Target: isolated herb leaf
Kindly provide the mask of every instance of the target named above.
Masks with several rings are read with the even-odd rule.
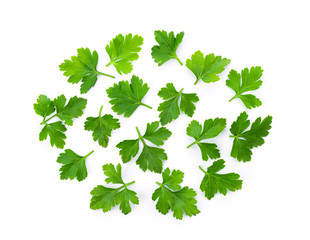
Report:
[[[52,147],[55,146],[58,148],[63,149],[65,144],[66,135],[63,133],[67,130],[65,126],[66,125],[63,125],[61,121],[58,121],[53,123],[47,124],[46,123],[39,134],[39,140],[42,141],[47,139],[47,136],[51,137],[50,138],[50,143]]]
[[[65,180],[65,179],[69,179],[71,180],[75,178],[79,181],[80,181],[84,180],[87,176],[87,170],[85,162],[86,158],[94,152],[95,151],[92,151],[86,155],[85,156],[81,156],[77,154],[70,149],[66,149],[65,152],[60,154],[57,160],[57,162],[63,164],[61,168],[60,169],[61,174],[60,175],[60,179]]]
[[[201,51],[196,51],[191,57],[191,59],[187,59],[186,62],[186,66],[193,72],[196,77],[196,80],[194,84],[196,85],[200,79],[206,83],[215,82],[219,80],[220,80],[219,76],[217,75],[224,71],[226,65],[230,64],[230,59],[223,58],[220,56],[216,56],[213,54],[206,55],[205,58]]]
[[[157,45],[153,46],[151,50],[152,50],[151,54],[155,62],[160,66],[166,62],[171,59],[176,59],[182,66],[183,64],[181,61],[177,56],[176,52],[178,47],[182,41],[182,40],[184,36],[184,32],[181,32],[175,36],[173,31],[172,30],[169,34],[165,31],[160,31],[158,30],[154,32],[155,36],[155,39],[159,45]]]
[[[112,105],[112,110],[118,114],[124,114],[124,117],[130,117],[140,105],[153,109],[151,107],[143,103],[142,104],[142,100],[148,91],[150,89],[146,83],[143,83],[143,80],[138,78],[138,77],[133,75],[131,79],[131,84],[127,81],[120,81],[117,85],[116,82],[113,86],[106,90],[109,98],[111,99],[110,102],[113,106]]]
[[[122,160],[124,163],[128,162],[138,154],[139,148],[139,142],[141,141],[143,144],[143,148],[141,153],[137,159],[136,164],[144,171],[149,170],[158,173],[162,172],[163,165],[163,161],[168,159],[164,149],[159,148],[150,146],[146,144],[145,140],[149,141],[155,145],[159,146],[163,145],[163,141],[167,140],[171,135],[170,131],[164,127],[159,127],[159,122],[147,123],[147,128],[145,134],[142,136],[138,128],[136,128],[139,138],[134,140],[125,140],[119,143],[116,147],[120,149],[120,153]]]
[[[37,103],[34,103],[34,109],[37,114],[45,118],[53,113],[55,110],[53,102],[45,95],[39,95],[38,100],[37,98]]]
[[[218,149],[216,144],[212,143],[201,142],[201,140],[213,138],[217,136],[226,126],[226,119],[222,118],[216,118],[214,119],[209,119],[205,120],[203,128],[202,127],[202,126],[198,121],[194,120],[189,124],[186,131],[187,135],[193,137],[196,141],[186,147],[188,148],[192,146],[192,145],[197,144],[199,147],[201,151],[202,155],[202,159],[207,161],[209,158],[212,159],[216,159],[220,157],[220,153]]]
[[[88,131],[92,131],[93,141],[98,141],[99,145],[103,147],[107,147],[108,146],[109,138],[111,135],[112,131],[117,129],[120,128],[120,124],[118,119],[114,118],[113,117],[113,116],[109,114],[105,114],[104,116],[101,116],[101,114],[103,106],[101,106],[98,117],[87,117],[87,118],[84,124],[84,129]]]
[[[249,70],[250,69],[246,68],[241,71],[241,75],[234,70],[231,70],[228,76],[229,79],[226,81],[226,85],[235,91],[236,95],[228,101],[231,101],[236,98],[239,98],[244,104],[248,109],[254,108],[262,105],[262,102],[255,96],[251,94],[242,94],[249,91],[253,91],[259,89],[262,84],[262,82],[260,79],[262,75],[263,71],[260,67],[253,67]]]
[[[166,168],[164,172],[162,173],[163,181],[162,183],[156,182],[159,186],[152,195],[152,200],[156,201],[157,199],[156,208],[160,213],[166,215],[171,208],[174,217],[181,220],[184,214],[188,216],[194,216],[200,212],[197,208],[196,204],[197,202],[195,198],[196,193],[193,189],[186,187],[181,188],[180,184],[182,183],[184,174],[179,170],[173,170],[170,175],[170,169]]]
[[[171,122],[173,119],[177,119],[180,114],[180,109],[187,115],[191,117],[192,117],[196,108],[194,104],[194,103],[199,101],[198,95],[194,94],[184,94],[182,89],[178,92],[172,83],[167,83],[166,86],[159,91],[158,96],[159,96],[165,100],[166,100],[159,105],[158,110],[159,111],[161,112],[159,116],[161,124],[164,125]]]
[[[235,173],[219,174],[218,172],[224,168],[225,166],[225,160],[221,159],[214,162],[213,163],[206,171],[201,167],[199,165],[199,168],[203,171],[205,175],[201,182],[200,187],[201,191],[205,193],[205,195],[209,200],[214,197],[215,194],[219,192],[220,193],[224,195],[228,194],[227,193],[227,190],[234,192],[236,190],[240,190],[242,187],[242,183],[243,181],[239,179],[240,175]]]
[[[106,46],[106,50],[110,58],[110,61],[106,66],[113,64],[119,74],[125,73],[124,74],[130,73],[133,69],[131,61],[138,60],[139,56],[138,54],[142,48],[140,47],[143,43],[143,39],[141,36],[137,35],[132,36],[131,32],[124,37],[122,34],[119,34],[114,38],[110,41],[109,45]]]
[[[139,200],[137,196],[136,192],[128,189],[128,186],[136,182],[135,181],[125,184],[121,176],[121,166],[119,163],[116,168],[113,164],[107,164],[103,166],[104,174],[108,177],[105,181],[108,183],[121,184],[120,188],[109,188],[99,185],[92,190],[91,193],[92,196],[90,204],[90,208],[94,210],[98,209],[102,209],[104,213],[111,210],[111,208],[117,205],[120,205],[120,209],[123,214],[127,214],[131,212],[131,207],[130,202],[137,205],[139,204]]]
[[[242,112],[237,119],[231,126],[230,131],[233,134],[230,136],[234,138],[233,144],[231,152],[231,156],[239,161],[247,162],[251,160],[252,153],[251,149],[263,145],[264,141],[263,137],[266,137],[269,133],[270,128],[271,130],[272,117],[268,116],[262,120],[261,117],[257,118],[252,124],[250,129],[246,131],[250,125],[250,121],[248,120],[248,116],[246,112]]]
[[[97,80],[97,75],[103,75],[108,77],[115,78],[114,76],[97,71],[98,55],[96,51],[91,52],[88,48],[80,48],[76,50],[78,52],[77,56],[72,56],[70,60],[64,60],[64,63],[60,64],[59,67],[60,71],[64,71],[64,76],[69,77],[68,82],[75,84],[82,81],[80,90],[81,94],[86,93],[90,90],[90,88],[94,86]]]

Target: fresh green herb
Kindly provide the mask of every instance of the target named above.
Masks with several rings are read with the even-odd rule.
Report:
[[[113,116],[109,114],[105,114],[104,116],[101,116],[101,114],[103,106],[101,106],[98,117],[89,117],[87,118],[85,123],[84,124],[84,129],[88,131],[92,131],[93,141],[98,141],[99,145],[103,147],[107,147],[109,141],[109,137],[111,137],[111,134],[112,130],[116,130],[116,129],[120,128],[119,120],[115,118],[113,118]]]
[[[248,116],[246,112],[242,112],[239,116],[236,121],[232,123],[230,131],[233,135],[229,136],[234,138],[231,154],[232,157],[240,161],[246,162],[251,160],[252,153],[251,149],[263,145],[264,141],[263,137],[266,137],[269,133],[270,128],[271,130],[272,117],[268,116],[262,120],[261,117],[257,118],[252,124],[250,129],[247,130],[250,125],[250,120],[248,120]]]
[[[219,174],[217,173],[225,167],[225,161],[222,159],[215,161],[211,166],[207,168],[206,172],[200,165],[199,167],[201,171],[205,174],[204,178],[202,180],[200,187],[201,191],[205,193],[205,195],[209,200],[214,197],[215,194],[219,192],[225,196],[227,194],[227,190],[229,190],[233,192],[236,190],[240,190],[242,187],[242,183],[243,181],[239,179],[240,175],[235,173]]]
[[[94,86],[97,80],[97,75],[103,75],[108,77],[115,78],[114,76],[97,71],[98,55],[96,51],[91,52],[88,48],[81,48],[77,49],[77,53],[78,52],[77,56],[72,56],[71,60],[64,60],[64,63],[60,64],[59,67],[60,71],[64,71],[63,75],[69,77],[68,82],[75,84],[82,80],[82,82],[80,90],[81,94],[87,93],[90,89],[90,88]]]
[[[78,155],[70,149],[66,149],[65,152],[60,154],[57,160],[57,162],[63,164],[63,165],[60,169],[61,174],[60,175],[60,179],[62,180],[69,179],[71,180],[75,178],[79,181],[80,181],[84,180],[87,176],[87,169],[85,163],[86,158],[94,152],[95,151],[92,151],[86,155],[82,156]]]
[[[241,71],[241,75],[234,70],[231,70],[228,76],[229,79],[226,81],[226,85],[235,91],[236,95],[228,101],[231,101],[236,98],[239,98],[244,104],[248,109],[254,108],[262,105],[262,102],[255,96],[251,94],[242,94],[249,91],[253,91],[259,89],[262,84],[262,82],[260,79],[262,75],[263,71],[260,67],[252,67],[250,72],[248,68],[246,68]]]
[[[138,54],[142,48],[140,47],[143,43],[143,39],[141,36],[137,35],[132,36],[131,32],[124,37],[122,34],[119,34],[114,38],[110,41],[109,45],[106,46],[106,50],[110,58],[110,61],[106,66],[113,64],[119,74],[123,74],[122,73],[126,74],[130,73],[133,69],[132,63],[131,62],[135,60],[138,60],[139,56]]]
[[[108,177],[104,180],[108,183],[121,184],[121,186],[117,188],[110,188],[100,185],[96,187],[90,192],[92,196],[90,204],[90,208],[94,210],[101,209],[105,212],[109,212],[113,206],[114,208],[117,204],[121,206],[119,207],[123,214],[127,214],[131,212],[131,208],[130,203],[138,205],[139,203],[139,199],[134,191],[127,189],[132,184],[136,182],[134,181],[128,183],[124,183],[121,174],[122,167],[119,163],[116,168],[113,164],[109,164],[103,165],[104,174]]]
[[[171,31],[168,36],[167,31],[160,31],[158,30],[154,32],[155,36],[155,39],[159,45],[157,45],[153,46],[151,50],[152,50],[151,54],[154,59],[155,62],[160,66],[166,62],[171,59],[176,59],[182,66],[183,64],[181,61],[177,56],[176,52],[178,47],[182,41],[182,40],[184,36],[184,32],[181,32],[175,36],[173,31]]]
[[[173,119],[177,119],[180,114],[180,108],[187,116],[192,117],[196,108],[194,104],[194,103],[199,101],[199,99],[197,95],[193,93],[191,94],[187,94],[183,93],[183,88],[178,92],[172,83],[167,83],[166,86],[159,91],[158,96],[159,96],[165,100],[166,100],[159,105],[158,110],[159,111],[161,112],[159,116],[161,124],[164,125],[171,122]],[[179,101],[180,97],[182,99]]]
[[[196,51],[191,57],[191,59],[187,59],[186,62],[186,66],[193,72],[196,77],[196,80],[194,84],[196,85],[200,79],[206,83],[215,82],[219,80],[220,80],[219,76],[217,75],[224,71],[226,65],[230,64],[230,59],[223,58],[220,56],[216,56],[213,54],[206,55],[204,58],[204,54],[200,51]]]
[[[39,140],[41,141],[46,140],[48,135],[50,138],[50,142],[51,146],[55,146],[62,149],[64,148],[66,136],[64,133],[67,129],[63,123],[70,126],[73,125],[73,118],[76,118],[82,115],[87,103],[87,100],[83,98],[72,97],[66,105],[67,100],[65,96],[61,95],[56,98],[52,101],[45,95],[40,95],[37,100],[37,103],[34,104],[34,109],[37,114],[43,117],[43,121],[40,123],[44,126],[39,135]],[[48,122],[55,117],[58,117],[61,121],[50,123]],[[56,111],[54,115],[50,116],[50,115]]]
[[[123,163],[129,162],[132,158],[136,156],[139,150],[139,142],[141,141],[143,144],[143,148],[141,153],[136,162],[143,171],[149,170],[157,173],[161,173],[163,168],[163,160],[167,160],[167,156],[163,148],[152,147],[146,144],[145,140],[150,142],[157,146],[161,146],[164,144],[164,140],[167,140],[171,135],[170,131],[164,127],[159,127],[159,123],[157,120],[156,122],[148,123],[146,131],[144,135],[142,136],[138,128],[136,128],[139,138],[134,140],[125,140],[119,143],[116,147],[120,149],[120,153]]]
[[[142,104],[142,100],[148,91],[149,89],[147,83],[143,83],[143,80],[138,78],[138,77],[133,75],[131,79],[131,84],[127,81],[120,81],[117,85],[115,82],[113,86],[106,90],[109,98],[111,99],[110,102],[113,105],[112,110],[118,114],[124,114],[124,117],[130,117],[139,106],[141,105],[151,109],[153,108],[143,103]]]
[[[199,147],[201,151],[202,157],[202,159],[207,161],[209,158],[212,159],[216,159],[220,157],[220,153],[218,149],[216,144],[212,143],[201,142],[201,140],[215,138],[226,126],[226,119],[222,118],[217,118],[213,119],[209,119],[205,120],[203,128],[202,127],[202,126],[198,121],[194,120],[189,124],[186,131],[187,135],[193,137],[196,141],[186,147],[188,148],[192,146],[192,145],[197,144]]]
[[[170,175],[170,169],[166,168],[162,175],[163,180],[162,183],[156,182],[159,186],[152,195],[152,200],[154,201],[158,200],[156,204],[156,208],[159,212],[163,214],[167,214],[170,209],[173,213],[173,216],[177,219],[182,219],[184,214],[188,216],[194,216],[200,212],[197,208],[196,204],[197,202],[195,198],[196,193],[192,188],[186,187],[181,188],[180,184],[183,182],[184,173],[179,170],[173,170]]]

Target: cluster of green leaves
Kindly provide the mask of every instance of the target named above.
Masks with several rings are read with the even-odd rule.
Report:
[[[121,186],[117,188],[111,188],[100,185],[96,187],[90,192],[92,196],[90,204],[90,208],[94,210],[101,209],[105,212],[110,211],[112,207],[115,207],[116,205],[120,205],[119,207],[123,214],[127,214],[131,212],[131,207],[130,203],[137,205],[139,204],[139,199],[136,194],[137,193],[127,188],[132,184],[136,182],[134,181],[128,183],[124,183],[121,173],[122,169],[120,163],[115,167],[112,163],[104,165],[103,164],[103,168],[104,174],[108,177],[104,180],[108,183],[116,184],[120,184]]]
[[[228,101],[231,101],[236,98],[239,98],[244,104],[248,109],[254,108],[262,105],[262,103],[258,98],[251,94],[242,94],[249,91],[253,91],[259,89],[262,84],[262,82],[260,79],[262,75],[263,71],[260,67],[253,67],[249,70],[250,69],[246,68],[241,71],[241,75],[234,70],[231,70],[228,76],[229,79],[226,81],[226,85],[235,91],[235,96]]]
[[[156,182],[159,186],[152,195],[152,200],[154,201],[158,200],[156,204],[156,208],[160,213],[165,214],[169,213],[170,208],[173,213],[173,216],[181,220],[184,214],[188,216],[194,216],[200,212],[196,205],[197,202],[195,198],[196,192],[192,188],[186,187],[181,188],[180,184],[183,182],[183,178],[184,174],[181,170],[173,170],[172,173],[168,167],[162,174],[162,183]]]
[[[131,62],[135,60],[138,60],[139,56],[138,54],[142,48],[140,47],[143,43],[143,39],[141,36],[135,35],[133,37],[131,33],[125,36],[125,37],[121,34],[119,34],[114,38],[110,41],[109,45],[107,45],[105,49],[108,54],[110,58],[110,62],[105,66],[108,66],[112,64],[116,69],[119,74],[125,73],[124,74],[130,73],[133,69],[132,63]]]
[[[65,133],[67,129],[64,124],[71,126],[73,125],[73,118],[76,118],[82,115],[87,103],[87,100],[83,98],[79,98],[76,96],[69,99],[68,104],[65,96],[61,95],[54,99],[53,101],[45,95],[39,95],[37,102],[33,105],[35,112],[44,118],[40,125],[44,125],[39,135],[39,140],[41,141],[46,140],[48,135],[50,138],[50,142],[51,146],[55,146],[62,149],[64,148],[66,136]],[[58,121],[51,123],[48,122],[56,116],[57,117],[62,121]],[[53,115],[51,114],[56,113]]]
[[[103,106],[101,106],[98,117],[89,117],[87,118],[85,123],[84,124],[84,129],[88,131],[92,131],[93,141],[98,141],[99,145],[103,147],[107,147],[109,141],[109,137],[111,137],[112,130],[115,130],[121,127],[118,119],[114,118],[113,117],[113,116],[109,114],[105,114],[104,116],[101,116],[101,114]]]
[[[118,84],[114,83],[114,85],[108,89],[106,91],[110,100],[111,105],[113,105],[112,110],[118,114],[124,114],[124,117],[130,117],[134,112],[140,105],[147,107],[151,109],[151,107],[143,103],[142,104],[142,100],[148,91],[150,89],[146,83],[143,83],[143,80],[138,78],[138,77],[133,75],[131,79],[131,84],[127,81],[120,81]]]
[[[219,174],[218,172],[224,168],[225,166],[225,162],[223,159],[219,159],[221,160],[214,161],[212,165],[208,167],[206,172],[200,165],[199,167],[203,172],[205,175],[201,182],[200,187],[201,191],[205,193],[205,195],[209,200],[214,197],[214,195],[218,192],[224,195],[228,194],[227,193],[227,190],[234,192],[236,190],[240,190],[242,187],[242,183],[243,181],[239,179],[240,175],[235,173]]]
[[[85,162],[86,158],[94,152],[95,151],[92,151],[86,155],[85,156],[81,156],[77,154],[70,149],[66,149],[65,152],[60,154],[57,160],[58,164],[59,163],[64,165],[60,168],[60,180],[69,179],[71,180],[75,178],[79,181],[80,181],[84,180],[87,176],[88,175],[86,166]]]
[[[190,117],[192,117],[196,108],[197,107],[193,104],[195,103],[199,101],[199,100],[198,96],[194,93],[188,94],[183,93],[183,89],[182,89],[178,92],[175,88],[173,84],[174,83],[167,83],[166,86],[159,91],[157,95],[164,99],[162,100],[166,100],[159,105],[158,110],[160,113],[159,118],[160,116],[160,121],[162,125],[166,125],[166,124],[171,122],[173,119],[177,119],[180,114],[180,110]]]
[[[261,146],[264,142],[263,137],[266,137],[269,133],[270,128],[271,130],[272,117],[268,116],[262,120],[261,117],[257,118],[252,124],[250,129],[247,128],[250,126],[250,120],[248,120],[248,116],[246,112],[242,112],[238,117],[236,121],[232,123],[230,131],[233,135],[229,136],[234,138],[233,144],[231,152],[231,156],[239,161],[247,162],[251,160],[252,153],[251,149],[255,147]]]
[[[172,133],[168,129],[164,127],[159,127],[159,122],[155,121],[147,124],[147,128],[144,135],[142,136],[137,126],[136,128],[139,138],[132,140],[125,140],[119,143],[116,147],[120,149],[119,153],[124,164],[128,162],[138,154],[140,141],[142,142],[143,146],[142,152],[138,158],[137,157],[136,164],[144,171],[149,170],[157,173],[161,173],[163,168],[163,161],[167,159],[167,155],[164,150],[164,149],[156,147],[152,147],[146,144],[146,140],[152,143],[157,146],[162,146],[166,140],[170,137]]]
[[[226,119],[222,118],[217,118],[213,119],[209,119],[205,120],[203,128],[202,126],[198,121],[194,120],[189,124],[186,131],[187,135],[193,137],[196,141],[189,145],[188,144],[187,148],[191,147],[193,145],[197,144],[199,147],[201,151],[202,157],[202,159],[206,161],[210,158],[211,159],[215,159],[220,158],[220,153],[215,143],[211,143],[201,142],[202,140],[214,138],[220,134],[226,126]]]

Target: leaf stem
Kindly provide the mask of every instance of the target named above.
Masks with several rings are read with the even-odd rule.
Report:
[[[95,72],[98,74],[100,74],[114,79],[116,77],[114,76],[104,73],[97,71]]]
[[[160,183],[156,181],[156,184],[162,187],[163,187],[163,184]]]
[[[175,56],[175,59],[180,63],[181,67],[183,64],[179,58],[178,58],[176,54],[175,54],[174,58]]]
[[[195,86],[197,84],[200,79],[201,78],[197,78],[197,79],[194,84]]]
[[[85,156],[84,157],[85,159],[89,156],[95,151],[93,150]]]
[[[152,107],[141,102],[139,104],[146,107],[150,109],[152,109]]]
[[[140,132],[137,126],[136,128],[137,132],[140,140],[141,140],[144,145],[146,145],[145,141],[144,141],[143,137]]]
[[[235,95],[234,97],[229,100],[229,102],[230,102],[239,96]]]
[[[103,105],[102,105],[99,112],[99,117],[101,117],[102,109],[103,109]]]
[[[199,165],[199,169],[205,173],[206,174],[208,173],[200,166]]]
[[[135,181],[132,181],[126,184],[124,184],[124,186],[125,188],[129,186],[130,185],[135,183]]]
[[[194,145],[195,144],[197,144],[197,141],[194,142],[187,146],[187,148],[188,148]]]
[[[49,118],[45,120],[45,117],[43,120],[40,124],[42,125],[43,124],[47,124],[47,122],[56,116],[58,115],[56,114],[53,115]]]
[[[181,94],[183,92],[184,88],[183,88],[177,93]]]

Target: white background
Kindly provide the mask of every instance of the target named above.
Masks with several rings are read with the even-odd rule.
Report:
[[[309,32],[310,19],[308,1],[166,1],[12,1],[1,1],[0,8],[1,34],[0,42],[1,80],[1,158],[0,239],[9,239],[183,239],[195,238],[218,239],[309,239],[310,203],[309,190],[310,144],[309,89],[310,85],[309,72],[310,41]],[[147,123],[158,119],[157,107],[161,100],[156,93],[168,82],[173,82],[177,89],[184,88],[187,93],[196,92],[200,99],[193,119],[203,122],[207,118],[226,117],[228,125],[221,135],[210,142],[216,142],[227,165],[223,172],[238,172],[244,181],[242,190],[226,195],[216,195],[211,201],[207,200],[198,188],[203,175],[198,166],[208,167],[213,161],[203,162],[198,147],[185,148],[193,140],[185,134],[187,124],[192,120],[183,114],[177,119],[166,126],[174,133],[164,146],[169,158],[163,166],[182,170],[185,174],[183,185],[193,187],[197,192],[198,207],[201,213],[194,217],[186,217],[181,221],[174,219],[171,213],[164,215],[157,212],[151,195],[162,177],[158,174],[141,171],[133,160],[123,166],[124,181],[137,181],[132,187],[138,194],[140,202],[127,217],[116,208],[107,213],[89,209],[90,191],[97,184],[105,185],[102,164],[122,162],[115,144],[123,140],[136,138],[136,125],[143,132]],[[82,156],[95,149],[95,151],[87,160],[88,178],[82,182],[59,179],[59,164],[55,162],[62,150],[51,147],[48,141],[38,142],[41,118],[33,112],[33,104],[40,93],[53,98],[63,93],[68,97],[79,95],[79,85],[71,85],[57,68],[60,63],[76,54],[76,48],[88,47],[99,52],[98,70],[117,76],[115,80],[100,75],[96,86],[83,96],[89,100],[83,116],[75,120],[73,126],[68,128],[65,148],[70,148]],[[235,93],[224,84],[230,69],[240,70],[252,66],[261,66],[264,70],[262,88],[255,93],[264,103],[261,107],[247,111],[252,121],[258,117],[273,116],[272,128],[265,144],[253,151],[252,162],[241,163],[230,157],[232,139],[228,137],[230,125],[245,108],[239,100],[227,102]],[[128,119],[118,115],[122,128],[113,132],[108,148],[103,148],[93,141],[90,132],[84,131],[83,124],[87,116],[97,116],[100,106],[104,106],[103,112],[113,114],[105,90],[118,80],[129,80],[133,73],[142,78],[151,87],[143,102],[152,106],[153,110],[141,107]],[[186,68],[173,59],[159,68],[152,59],[149,51],[155,43],[153,32],[158,29],[186,33],[177,54],[183,62],[197,50],[222,56],[232,60],[218,83],[207,84],[200,82],[194,87],[195,76]],[[104,67],[109,60],[105,50],[106,44],[119,33],[141,34],[145,39],[139,60],[135,62],[132,74],[120,76],[113,66]]]

